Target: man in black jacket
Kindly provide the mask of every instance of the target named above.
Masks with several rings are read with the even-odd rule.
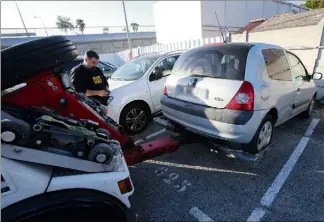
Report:
[[[97,66],[99,60],[99,56],[94,50],[88,50],[85,54],[83,63],[78,65],[71,70],[71,81],[75,91],[79,93],[83,93],[87,96],[95,99],[104,105],[106,105],[109,93],[109,86],[107,81],[101,70]]]

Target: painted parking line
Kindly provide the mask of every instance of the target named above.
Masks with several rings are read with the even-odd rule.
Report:
[[[191,165],[183,164],[179,164],[170,162],[153,160],[146,160],[145,163],[149,163],[154,164],[166,166],[180,168],[191,169],[205,171],[217,172],[224,173],[228,173],[245,175],[254,176],[258,176],[258,174],[248,172],[231,170],[215,168],[206,167]]]
[[[214,221],[199,209],[196,207],[194,207],[190,209],[189,213],[199,221],[202,222],[210,222]]]
[[[313,119],[310,124],[305,134],[302,138],[297,146],[275,179],[262,198],[260,202],[260,204],[264,207],[259,207],[255,208],[247,220],[248,221],[261,221],[266,212],[266,208],[271,206],[276,196],[279,192],[292,170],[299,158],[303,152],[315,128],[319,122],[321,120],[317,119]]]

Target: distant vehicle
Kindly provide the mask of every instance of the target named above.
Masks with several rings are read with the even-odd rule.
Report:
[[[309,117],[313,109],[316,92],[316,87],[313,80],[321,79],[323,75],[319,72],[309,75],[304,65],[296,55],[278,46],[260,43],[242,44],[236,43],[218,46],[206,46],[194,48],[182,54],[175,65],[170,76],[167,80],[161,101],[163,113],[168,119],[181,125],[193,132],[211,138],[221,139],[242,144],[243,150],[255,154],[271,143],[274,128],[299,114],[305,117]]]
[[[117,67],[110,63],[102,61],[99,61],[97,67],[101,69],[106,78],[110,77],[117,69]],[[71,70],[73,68],[83,62],[83,60],[82,58],[78,58],[70,62],[66,63],[60,66],[65,70],[65,71],[69,73]]]
[[[182,52],[178,51],[179,52],[157,53],[153,53],[141,56],[134,59],[118,68],[108,81],[111,92],[108,102],[108,114],[111,118],[124,127],[127,132],[135,134],[143,131],[146,127],[151,115],[161,111],[161,107],[160,100],[163,93],[164,84],[172,69],[176,61]]]

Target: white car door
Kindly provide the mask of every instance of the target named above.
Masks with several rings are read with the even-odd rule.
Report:
[[[309,103],[314,95],[314,85],[310,82],[311,80],[310,76],[307,75],[307,73],[306,69],[298,57],[293,54],[289,52],[286,52],[286,54],[290,64],[291,70],[292,79],[295,86],[296,92],[292,116],[293,115],[297,114],[307,109]]]
[[[154,112],[159,112],[161,109],[161,105],[160,100],[163,93],[163,89],[167,78],[171,73],[173,67],[180,55],[174,55],[169,57],[165,58],[161,61],[153,68],[153,72],[148,75],[148,84],[152,100],[152,103],[154,108]]]
[[[269,48],[261,50],[266,64],[267,72],[270,81],[268,82],[271,96],[275,102],[275,106],[278,111],[278,119],[276,125],[282,124],[286,121],[291,118],[293,111],[294,103],[296,92],[292,79],[290,69],[289,63],[285,54],[283,50],[279,48]]]

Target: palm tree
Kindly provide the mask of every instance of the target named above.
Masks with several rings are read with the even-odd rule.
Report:
[[[73,30],[74,29],[74,25],[72,23],[70,18],[62,16],[57,16],[57,19],[56,24],[58,28],[62,30],[67,34],[68,29],[69,30]]]
[[[109,30],[109,28],[107,27],[105,27],[102,29],[103,33],[104,34],[108,34]]]
[[[85,26],[84,20],[80,19],[77,19],[76,22],[76,28],[78,28],[81,33],[84,34],[84,30],[86,25]]]
[[[131,26],[134,32],[137,32],[138,30],[139,24],[135,23],[131,23]]]

